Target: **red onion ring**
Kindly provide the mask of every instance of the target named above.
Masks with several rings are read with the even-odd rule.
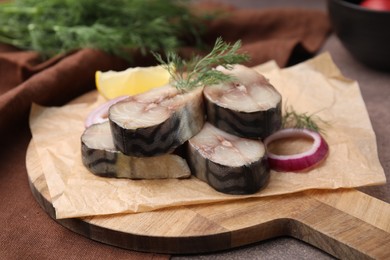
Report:
[[[328,153],[329,149],[328,145],[322,136],[317,132],[306,129],[290,128],[286,128],[288,129],[283,129],[276,132],[265,139],[264,143],[268,151],[269,144],[276,140],[293,137],[308,137],[313,140],[312,147],[311,145],[310,149],[304,152],[291,155],[280,155],[267,151],[268,159],[269,164],[271,169],[278,171],[285,171],[296,172],[311,169],[323,161],[326,157]]]
[[[110,107],[111,106],[116,103],[128,97],[129,96],[121,96],[110,100],[107,102],[100,105],[90,112],[86,119],[84,124],[86,128],[94,124],[104,122],[108,120],[108,111]]]

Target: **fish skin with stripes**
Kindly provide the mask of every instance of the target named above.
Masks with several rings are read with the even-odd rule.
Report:
[[[282,102],[282,98],[280,94],[270,83],[265,77],[253,69],[240,65],[234,65],[232,69],[228,70],[222,67],[215,68],[222,72],[233,76],[234,80],[231,82],[207,86],[204,89],[204,94],[208,121],[217,127],[229,133],[242,137],[248,138],[263,139],[276,131],[281,127],[282,119],[281,106]]]
[[[202,94],[203,88],[199,88],[186,92],[182,92],[170,85],[166,85],[138,95],[132,96],[111,106],[109,110],[109,118],[115,146],[118,150],[127,155],[142,157],[149,157],[169,153],[173,151],[201,130],[205,121],[204,103]]]
[[[101,177],[137,179],[155,179],[178,178],[187,178],[191,176],[191,172],[185,159],[175,154],[169,154],[153,157],[135,157],[125,155],[115,148],[112,138],[109,122],[95,124],[85,129],[81,137],[81,144],[82,162],[87,169],[94,174]]]
[[[228,194],[251,194],[257,192],[267,185],[270,175],[270,171],[266,155],[264,144],[259,140],[248,139],[235,136],[227,133],[219,129],[208,123],[206,123],[200,133],[190,139],[188,143],[188,163],[192,173],[199,179],[207,183],[217,191]]]

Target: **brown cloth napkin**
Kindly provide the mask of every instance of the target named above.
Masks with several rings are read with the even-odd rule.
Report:
[[[0,44],[0,133],[1,157],[0,184],[0,243],[0,255],[7,258],[55,259],[57,255],[60,259],[111,258],[121,259],[133,257],[141,259],[164,258],[169,256],[140,253],[124,250],[94,242],[73,233],[55,223],[35,202],[29,189],[25,164],[26,148],[31,137],[28,128],[28,114],[32,102],[47,106],[61,105],[86,92],[95,88],[94,75],[96,70],[122,70],[130,66],[144,66],[154,64],[149,57],[136,56],[133,65],[98,50],[85,49],[66,55],[59,56],[43,62],[35,52],[19,50],[11,46]],[[256,65],[274,59],[281,68],[307,58],[319,49],[330,31],[330,25],[326,14],[320,11],[296,9],[280,9],[248,10],[225,8],[229,13],[207,23],[207,31],[204,37],[205,42],[212,45],[217,37],[221,36],[226,41],[242,40],[242,50],[248,53],[252,58],[248,65]],[[192,45],[182,49],[184,54],[194,50]]]

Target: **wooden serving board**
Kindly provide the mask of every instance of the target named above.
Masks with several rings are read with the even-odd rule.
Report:
[[[171,208],[152,212],[132,214],[125,214],[56,220],[59,223],[73,231],[94,240],[128,249],[149,252],[177,254],[209,252],[232,248],[279,236],[289,236],[299,239],[319,248],[339,258],[358,259],[390,259],[390,204],[384,202],[353,189],[343,189],[333,191],[315,190],[280,196],[247,199],[238,201]],[[33,142],[31,142],[27,151],[26,162],[30,185],[33,195],[45,211],[55,220],[55,213],[38,155]]]

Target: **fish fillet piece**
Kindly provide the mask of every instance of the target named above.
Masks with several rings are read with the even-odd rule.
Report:
[[[232,194],[251,194],[258,191],[268,183],[270,172],[266,157],[264,144],[260,141],[238,137],[227,133],[219,129],[208,123],[205,123],[203,130],[189,140],[188,145],[188,153],[187,158],[192,174],[201,180],[207,183],[216,190],[223,193]]]
[[[81,137],[81,143],[82,161],[89,171],[96,175],[104,177],[126,178],[133,179],[155,179],[178,178],[188,178],[191,174],[186,160],[179,156],[174,154],[169,154],[153,157],[147,157],[143,158],[124,155],[115,148],[112,138],[109,121],[102,123],[93,125],[85,130]]]
[[[181,92],[171,85],[167,85],[138,95],[132,96],[111,106],[109,110],[109,118],[115,146],[118,150],[127,155],[143,157],[154,156],[172,152],[176,148],[200,131],[203,126],[205,119],[204,105],[202,92],[204,88],[197,88],[188,92]]]
[[[282,117],[281,108],[282,98],[279,92],[270,84],[266,78],[254,70],[242,65],[234,65],[231,70],[220,67],[215,68],[225,73],[234,76],[236,80],[232,82],[207,86],[204,88],[204,92],[206,107],[208,121],[217,127],[229,133],[243,137],[259,139],[263,139],[279,129],[281,127]]]

